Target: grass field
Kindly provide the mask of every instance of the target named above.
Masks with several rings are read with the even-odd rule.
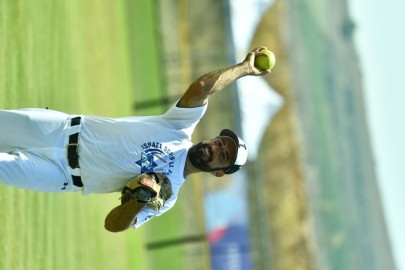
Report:
[[[155,21],[153,1],[81,1],[77,0],[59,1],[46,0],[36,1],[14,1],[0,0],[0,109],[8,109],[26,107],[45,107],[69,113],[103,115],[115,117],[134,114],[132,107],[134,101],[162,95],[162,87],[157,62],[158,39],[152,34]],[[120,234],[111,234],[103,229],[104,216],[118,203],[119,194],[81,196],[79,193],[58,195],[20,190],[0,185],[0,269],[60,270],[69,269],[167,269],[185,269],[181,256],[173,256],[182,251],[177,248],[149,252],[144,248],[147,242],[182,235],[181,227],[176,226],[181,214],[176,207],[166,216],[159,218],[159,222],[151,221],[147,228],[143,227],[135,231],[131,230]],[[158,255],[158,259],[152,265],[150,261],[151,255]]]

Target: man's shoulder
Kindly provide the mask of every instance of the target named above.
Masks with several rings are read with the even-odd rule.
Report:
[[[207,109],[207,104],[203,105],[204,106],[192,107],[181,107],[177,106],[177,103],[176,103],[168,109],[166,113],[161,116],[170,120],[170,119],[177,120],[175,119],[182,120],[198,120],[202,118],[202,117],[205,113]]]

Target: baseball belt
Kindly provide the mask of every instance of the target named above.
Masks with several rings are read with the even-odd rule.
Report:
[[[79,165],[78,143],[78,138],[79,132],[72,134],[69,137],[69,141],[67,147],[67,158],[69,166],[73,169],[81,167]],[[72,176],[73,184],[78,187],[83,187],[83,182],[82,184],[81,176],[71,175]],[[75,117],[71,119],[71,126],[73,126],[80,125],[81,121],[81,117]]]

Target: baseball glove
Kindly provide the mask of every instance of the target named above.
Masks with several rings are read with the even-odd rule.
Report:
[[[159,211],[166,201],[168,199],[172,196],[172,188],[171,183],[167,176],[161,173],[150,172],[146,172],[135,177],[131,179],[121,192],[121,205],[131,200],[136,199],[137,201],[145,203],[152,208],[157,211]]]

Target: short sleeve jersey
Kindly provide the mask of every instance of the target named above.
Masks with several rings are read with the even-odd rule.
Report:
[[[84,184],[83,195],[94,193],[104,193],[121,191],[131,178],[147,171],[166,173],[172,184],[173,194],[162,209],[158,212],[146,207],[137,217],[137,222],[133,227],[138,227],[152,217],[162,214],[173,206],[177,198],[179,190],[184,182],[184,170],[188,149],[192,146],[191,137],[196,126],[206,111],[207,105],[193,108],[180,108],[174,105],[164,114],[157,116],[114,118],[108,118],[92,116],[84,116],[79,141],[80,166],[82,179]]]

